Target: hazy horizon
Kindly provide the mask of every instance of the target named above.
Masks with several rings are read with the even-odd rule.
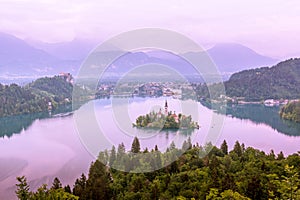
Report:
[[[280,59],[299,56],[300,52],[298,45],[300,41],[300,27],[296,25],[300,22],[300,1],[267,0],[262,2],[257,0],[251,1],[242,1],[232,0],[224,2],[215,0],[207,2],[191,1],[187,4],[183,1],[145,1],[141,2],[136,0],[128,1],[90,1],[86,2],[76,1],[64,1],[46,0],[42,2],[36,2],[32,0],[1,0],[0,15],[0,32],[11,34],[26,40],[36,40],[51,43],[71,41],[76,38],[94,41],[98,43],[120,33],[134,29],[149,27],[169,29],[184,34],[206,48],[218,43],[236,43],[244,45],[264,55]]]

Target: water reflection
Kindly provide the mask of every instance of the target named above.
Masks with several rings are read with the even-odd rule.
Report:
[[[227,116],[242,119],[248,119],[258,124],[262,123],[268,125],[279,132],[291,136],[300,136],[300,123],[296,123],[291,121],[281,119],[278,114],[280,107],[276,106],[272,107],[268,107],[262,104],[229,105],[226,107],[219,106],[214,103],[215,111],[219,113],[226,113]],[[35,113],[13,116],[4,117],[0,118],[0,137],[10,137],[14,134],[19,134],[22,130],[26,130],[36,119],[43,119],[47,118],[54,117],[61,113],[67,113],[72,111],[71,105],[66,106],[62,106],[53,111],[51,115],[47,112]],[[184,135],[191,135],[193,131],[188,129],[186,130],[175,130]],[[208,108],[212,108],[211,104],[205,102],[201,102],[202,105]],[[112,99],[100,100],[105,104],[109,104]],[[136,101],[144,101],[148,98],[142,99],[133,98],[128,101],[133,99]]]
[[[66,113],[71,112],[72,107],[70,106],[72,105],[63,105],[65,106],[61,106],[56,109],[50,114],[48,112],[32,113],[28,114],[18,115],[3,117],[0,118],[0,137],[2,138],[6,136],[6,137],[10,137],[14,134],[19,134],[22,130],[26,130],[35,120],[39,119],[43,119],[53,117],[60,113]]]
[[[300,123],[298,123],[286,120],[280,118],[279,114],[280,107],[278,106],[269,107],[262,104],[255,104],[233,105],[229,105],[226,107],[222,107],[215,104],[214,103],[216,110],[215,111],[219,113],[225,113],[224,111],[226,110],[226,115],[229,117],[237,118],[242,119],[248,119],[255,123],[260,124],[262,123],[268,125],[279,132],[280,132],[286,135],[293,136],[300,136]],[[210,104],[206,102],[202,102],[200,103],[206,107],[211,108]]]

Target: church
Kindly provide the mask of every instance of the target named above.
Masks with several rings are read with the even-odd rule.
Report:
[[[180,122],[179,121],[179,117],[176,115],[175,111],[174,111],[173,115],[171,110],[169,113],[168,108],[168,103],[166,99],[165,103],[165,107],[164,114],[166,116],[170,116],[174,118],[176,123]],[[163,114],[162,113],[162,109],[160,109],[158,113],[158,118],[161,118]]]

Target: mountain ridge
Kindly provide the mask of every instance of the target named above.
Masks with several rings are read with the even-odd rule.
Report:
[[[62,60],[48,53],[41,49],[36,48],[28,44],[27,42],[16,37],[5,33],[0,33],[0,45],[1,43],[0,52],[0,75],[3,77],[12,77],[20,75],[21,76],[38,76],[53,75],[65,70],[70,71],[75,66],[79,66],[75,61]]]
[[[13,78],[17,79],[18,75],[39,77],[57,74],[61,72],[69,72],[76,74],[83,60],[83,58],[87,56],[94,46],[91,41],[86,42],[81,40],[75,39],[73,41],[53,44],[25,41],[9,34],[0,33],[0,41],[2,45],[0,48],[0,76],[3,79]],[[268,66],[275,64],[276,60],[272,58],[263,56],[257,53],[253,50],[240,44],[228,43],[221,43],[223,44],[218,44],[206,51],[219,70],[224,80],[227,80],[232,73],[238,71],[245,69],[257,67]],[[153,54],[145,53],[149,57],[143,61],[141,61],[141,55],[133,53],[134,54],[128,54],[128,52],[123,52],[129,56],[127,58],[124,56],[119,64],[123,65],[123,63],[131,67],[132,64],[145,64],[148,62],[157,62],[177,69],[179,65],[182,69],[186,69],[187,63],[188,62],[170,57],[166,54],[157,52]],[[190,54],[188,56],[196,57],[203,56],[203,52],[188,52],[182,55]],[[118,66],[121,71],[125,70],[127,66]],[[104,54],[100,55],[101,59],[105,56],[105,51]],[[194,72],[194,70],[190,70],[189,72]],[[124,67],[125,69],[121,69],[120,67]],[[138,55],[136,57],[131,55]],[[40,48],[44,45],[43,49]],[[199,63],[200,65],[204,63]]]
[[[234,72],[249,68],[252,68],[266,66],[270,66],[275,64],[279,61],[278,60],[267,56],[264,56],[258,53],[252,49],[243,45],[235,43],[221,43],[217,44],[213,47],[207,50],[207,52],[213,59],[216,64],[220,69],[224,68],[228,71]]]

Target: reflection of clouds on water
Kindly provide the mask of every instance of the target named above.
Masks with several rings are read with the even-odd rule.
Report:
[[[28,164],[29,163],[25,160],[13,157],[8,157],[10,158],[0,158],[0,182],[4,181],[7,178],[11,176],[15,176],[23,170]]]
[[[0,137],[10,137],[14,134],[19,134],[22,130],[26,130],[29,126],[31,126],[34,121],[37,120],[46,119],[51,117],[54,116],[62,114],[63,115],[70,112],[72,107],[68,106],[61,106],[54,110],[53,109],[53,114],[54,115],[50,116],[48,112],[44,112],[27,114],[18,115],[3,117],[0,118]]]
[[[122,142],[124,142],[127,149],[129,149],[134,136],[137,136],[141,141],[142,148],[153,148],[156,144],[160,150],[165,150],[170,145],[173,140],[177,140],[177,147],[181,148],[183,142],[187,136],[191,136],[194,130],[190,129],[168,130],[149,128],[137,128],[132,126],[138,116],[147,114],[153,110],[154,105],[160,105],[163,107],[166,99],[168,100],[169,110],[178,113],[182,113],[186,115],[192,115],[193,120],[197,120],[199,124],[199,113],[197,107],[198,103],[193,101],[183,101],[176,99],[162,97],[160,98],[139,98],[121,99],[120,104],[114,106],[123,108],[117,109],[128,113],[129,118],[129,122],[125,124],[121,121],[124,118],[119,117],[120,112],[113,112],[113,108],[108,109],[107,105],[103,106],[101,102],[103,100],[95,100],[94,105],[96,112],[97,123],[101,129],[104,136],[109,140],[112,145],[117,146]],[[165,137],[164,141],[156,139],[160,137]],[[192,105],[192,109],[188,107]],[[210,117],[205,117],[210,120]],[[98,149],[99,151],[105,149]],[[125,104],[124,102],[130,102]],[[98,145],[101,146],[105,145]]]
[[[32,183],[32,190],[36,186],[45,183],[51,184],[55,176],[60,177],[63,184],[73,184],[75,179],[79,177],[82,172],[86,173],[91,162],[94,158],[86,151],[77,134],[73,120],[73,116],[68,116],[63,118],[57,118],[37,120],[25,130],[18,134],[14,134],[11,138],[0,138],[0,199],[12,199],[3,195],[9,194],[14,197],[14,186],[16,182],[16,176],[26,175],[30,184]],[[279,132],[262,123],[254,123],[250,120],[242,120],[226,116],[224,127],[215,145],[219,146],[225,139],[231,149],[237,139],[247,146],[251,146],[268,152],[272,149],[276,152],[283,151],[286,155],[299,151],[300,137],[290,137]],[[141,148],[153,149],[157,143],[159,149],[164,152],[173,140],[177,148],[181,148],[183,141],[190,137],[193,144],[197,143],[203,146],[211,136],[207,133],[212,126],[214,130],[218,122],[211,122],[213,111],[199,104],[198,109],[198,122],[201,128],[190,133],[186,130],[171,131],[171,130],[152,133],[145,131],[134,130],[133,134],[141,134],[144,138],[140,138]],[[111,108],[107,107],[112,103],[110,99],[92,101],[92,105],[95,109],[95,114],[97,119],[105,118],[104,134],[116,147],[123,141],[128,151],[132,143],[133,137],[129,135],[125,135],[114,123]],[[147,113],[152,105],[159,105],[164,102],[165,98],[135,98],[129,100],[129,113],[134,121],[138,115]],[[177,107],[176,100],[168,100],[171,109],[180,112],[180,103]],[[106,146],[98,146],[97,153],[105,147]],[[86,127],[85,134],[88,135],[90,130]],[[14,162],[3,158],[15,158]],[[234,113],[229,113],[234,116]],[[9,189],[7,192],[2,192]]]
[[[79,177],[81,173],[86,173],[90,163],[93,159],[81,144],[74,129],[71,116],[68,117],[47,119],[34,121],[34,123],[20,134],[16,134],[9,138],[0,140],[0,199],[13,199],[16,180],[16,176],[26,175],[32,190],[44,183],[51,185],[54,177],[60,177],[63,184],[73,184],[75,179]],[[6,159],[4,158],[12,158],[12,160]]]

